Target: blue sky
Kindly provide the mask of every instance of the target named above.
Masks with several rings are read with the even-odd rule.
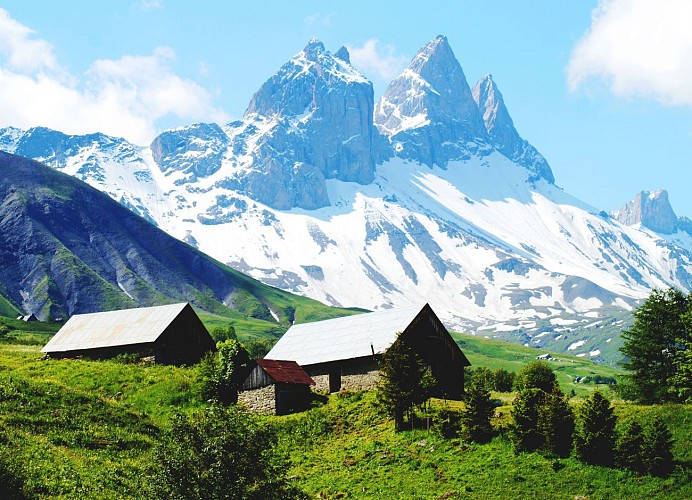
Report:
[[[343,44],[351,49],[353,64],[374,82],[376,98],[423,44],[439,34],[446,34],[471,86],[486,73],[493,74],[520,134],[540,150],[553,168],[557,185],[598,209],[614,210],[641,190],[668,189],[675,213],[692,217],[692,29],[692,3],[686,0],[474,1],[455,0],[379,2],[365,1],[221,1],[125,0],[109,2],[6,0],[0,5],[0,126],[30,127],[40,124],[71,133],[106,132],[145,145],[161,130],[200,121],[224,122],[241,116],[255,90],[315,35],[333,52]]]

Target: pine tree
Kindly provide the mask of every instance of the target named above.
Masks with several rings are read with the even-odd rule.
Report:
[[[539,409],[543,403],[546,397],[546,393],[539,389],[531,388],[520,391],[514,401],[511,413],[513,419],[513,423],[511,429],[511,438],[514,446],[515,452],[529,451],[534,451],[544,446],[545,439],[538,429],[539,413]]]
[[[642,426],[634,419],[625,429],[622,435],[619,437],[615,453],[615,462],[618,467],[629,469],[639,473],[645,472],[645,456],[646,452],[644,444],[644,434]]]
[[[684,343],[692,340],[691,332],[684,318],[691,300],[680,291],[672,288],[664,291],[655,289],[647,299],[634,313],[635,320],[631,328],[623,332],[624,345],[620,350],[628,359],[621,365],[631,373],[625,376],[626,382],[619,387],[624,396],[646,404],[650,404],[678,400],[677,396],[668,388],[668,381],[676,375],[675,361],[678,357],[678,350],[685,349]]]
[[[542,449],[547,453],[556,455],[559,457],[569,457],[572,447],[572,441],[575,424],[573,413],[569,405],[568,400],[559,388],[555,387],[551,393],[546,395],[543,402],[539,408],[537,429],[543,437],[544,442]]]
[[[645,431],[644,446],[645,454],[646,458],[645,463],[647,472],[655,475],[664,476],[668,475],[673,470],[672,441],[672,436],[668,428],[660,418],[656,417]]]
[[[380,365],[380,383],[378,389],[378,400],[387,413],[395,419],[395,430],[400,431],[404,429],[404,418],[406,414],[412,419],[414,407],[421,405],[429,398],[431,388],[435,385],[435,380],[421,358],[399,333],[398,339],[387,350],[383,355]]]
[[[490,393],[482,383],[480,384],[474,384],[468,389],[465,400],[465,409],[461,412],[462,437],[467,440],[479,443],[484,443],[489,441],[492,437],[492,432],[491,418],[494,412],[494,406],[490,397]]]
[[[602,395],[599,391],[595,391],[589,399],[584,403],[580,409],[576,427],[575,442],[577,457],[584,462],[599,465],[612,465],[615,440],[615,431],[616,417],[609,400]]]

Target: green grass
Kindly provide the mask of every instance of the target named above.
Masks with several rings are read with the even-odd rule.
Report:
[[[650,407],[647,413],[663,415],[674,430],[677,443],[674,449],[675,457],[680,463],[678,470],[671,478],[639,477],[627,471],[586,465],[572,457],[555,462],[538,454],[515,454],[508,439],[500,435],[485,445],[466,443],[458,439],[446,440],[430,431],[421,430],[393,433],[393,422],[378,414],[374,401],[374,393],[332,395],[327,406],[299,415],[283,417],[280,424],[283,428],[281,445],[293,464],[287,472],[309,496],[323,498],[505,498],[574,498],[580,496],[591,498],[689,498],[692,494],[689,449],[691,407],[680,405],[673,407]]]
[[[304,413],[282,417],[263,417],[266,422],[278,428],[280,439],[276,452],[288,455],[290,465],[284,474],[313,498],[439,498],[603,498],[692,498],[692,405],[640,406],[613,399],[621,425],[634,418],[644,421],[657,415],[664,419],[673,432],[678,470],[671,478],[641,477],[626,471],[585,465],[572,457],[555,462],[538,454],[515,455],[507,438],[500,434],[488,445],[474,445],[457,439],[447,440],[423,429],[394,434],[392,421],[379,414],[373,392],[333,394],[325,405]],[[127,365],[116,361],[41,360],[40,343],[28,341],[49,338],[61,325],[1,319],[0,324],[14,328],[9,332],[25,344],[0,342],[0,450],[6,449],[21,467],[27,491],[34,497],[95,498],[145,497],[152,472],[153,448],[175,412],[195,411],[205,404],[197,394],[197,367]],[[473,365],[517,371],[543,351],[482,338],[454,335]],[[573,383],[573,377],[588,375],[618,376],[619,370],[555,353],[552,363],[564,391],[574,388],[578,396],[571,400],[575,408],[595,386]],[[499,403],[493,423],[498,429],[507,428],[513,393],[493,393]],[[228,325],[228,318],[208,315],[203,318],[208,327]],[[463,403],[434,401],[431,406],[460,408]]]
[[[543,349],[538,349],[485,338],[453,333],[453,336],[473,366],[482,366],[492,369],[503,368],[511,372],[517,372],[526,364],[536,359],[536,356],[550,352]],[[610,366],[597,364],[585,358],[580,358],[562,353],[551,353],[552,358],[547,361],[556,373],[557,379],[564,391],[574,390],[578,394],[585,394],[594,388],[591,384],[576,383],[574,378],[598,375],[617,378],[623,374],[623,370]]]

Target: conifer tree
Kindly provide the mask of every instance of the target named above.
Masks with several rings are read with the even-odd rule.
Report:
[[[513,424],[511,428],[511,438],[514,446],[515,452],[528,451],[534,451],[542,447],[545,443],[545,439],[538,429],[539,414],[539,410],[544,401],[546,394],[543,390],[533,388],[521,390],[514,401],[511,413],[513,420]]]
[[[543,437],[544,443],[542,447],[544,451],[550,454],[554,454],[560,457],[569,457],[572,447],[573,430],[575,426],[573,413],[569,405],[568,400],[561,390],[556,386],[550,394],[546,394],[544,400],[539,409],[537,429]]]
[[[484,443],[489,441],[492,437],[492,432],[491,418],[494,412],[494,406],[490,397],[490,393],[482,382],[479,384],[472,384],[467,392],[465,400],[465,409],[461,412],[462,436],[466,440],[480,443]]]
[[[665,476],[673,471],[672,440],[672,436],[668,428],[660,418],[656,417],[645,431],[644,446],[646,461],[645,459],[646,471],[654,475]]]
[[[612,465],[615,442],[615,431],[616,417],[609,400],[602,395],[599,391],[595,391],[589,399],[584,403],[580,409],[576,427],[575,442],[577,457],[585,462],[597,465]]]
[[[618,439],[615,455],[615,462],[618,467],[629,469],[642,474],[646,469],[645,462],[646,458],[645,456],[646,452],[644,444],[644,433],[642,427],[635,419],[628,424],[623,433]]]
[[[387,413],[395,419],[395,429],[400,432],[404,427],[404,418],[407,414],[410,420],[413,415],[414,407],[421,405],[429,398],[431,388],[435,385],[435,380],[421,358],[399,333],[398,339],[387,350],[383,355],[380,365],[380,383],[378,389],[378,400]]]

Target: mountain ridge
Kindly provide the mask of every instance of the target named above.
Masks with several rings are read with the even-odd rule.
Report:
[[[269,288],[223,265],[156,228],[104,194],[75,178],[23,157],[0,152],[0,268],[0,289],[16,308],[31,312],[43,320],[75,314],[183,301],[190,302],[202,310],[226,316],[237,311],[250,317],[286,325],[293,321],[297,303],[291,304],[290,295]]]
[[[654,287],[692,288],[692,240],[622,224],[611,216],[572,197],[556,185],[548,162],[518,133],[496,83],[486,76],[471,88],[445,37],[438,37],[425,46],[375,105],[370,83],[350,65],[347,50],[332,54],[315,39],[261,86],[243,118],[227,125],[197,124],[162,133],[149,147],[117,148],[117,140],[100,144],[77,138],[67,144],[48,134],[53,145],[37,151],[74,151],[70,155],[38,157],[55,168],[80,177],[167,232],[263,282],[335,305],[377,309],[428,301],[450,327],[490,336],[513,336],[530,345],[547,346],[557,342],[563,350],[577,343],[584,355],[597,358],[606,339],[597,330],[613,318],[613,310],[630,310]],[[35,131],[0,130],[1,147],[14,148]],[[572,339],[579,329],[595,332],[587,338]],[[439,104],[453,99],[453,112]]]

